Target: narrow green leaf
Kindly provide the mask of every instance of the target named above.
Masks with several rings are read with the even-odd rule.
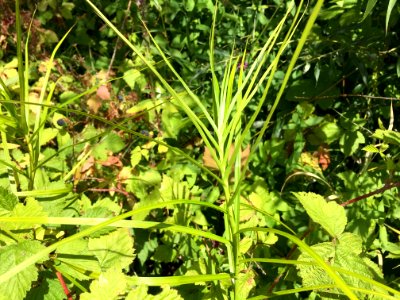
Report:
[[[376,4],[377,2],[377,0],[368,0],[368,2],[363,16],[361,20],[362,23],[366,18],[367,18],[370,13],[371,15],[372,10]]]
[[[137,285],[160,286],[167,284],[168,285],[175,286],[179,285],[190,284],[213,281],[216,280],[230,280],[231,278],[229,274],[223,273],[218,274],[198,275],[187,276],[183,275],[184,276],[175,276],[153,277],[139,277],[135,276],[128,279],[129,284]]]
[[[347,223],[347,219],[344,207],[341,206],[335,202],[332,201],[327,203],[325,199],[321,196],[314,193],[310,193],[300,192],[294,194],[301,203],[305,209],[307,213],[313,221],[321,225],[332,237],[336,237],[342,233]]]
[[[392,11],[396,4],[397,0],[389,0],[388,8],[387,9],[386,20],[385,27],[386,33],[387,33],[389,22]]]

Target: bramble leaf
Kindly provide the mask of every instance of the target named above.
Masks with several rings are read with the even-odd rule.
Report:
[[[327,203],[325,199],[321,196],[314,193],[309,193],[302,192],[298,193],[293,193],[301,203],[305,209],[307,213],[313,221],[321,225],[332,237],[336,237],[342,233],[347,223],[347,219],[345,211],[343,207],[332,201]]]
[[[35,265],[30,265],[18,273],[10,279],[0,284],[0,294],[1,299],[11,299],[15,300],[24,299],[27,292],[31,287],[31,283],[38,279],[38,271]],[[44,248],[38,241],[24,241],[20,243],[5,246],[0,249],[0,274],[3,274],[25,260],[30,256],[37,253]]]
[[[83,300],[90,300],[94,299],[101,300],[106,300],[119,299],[118,296],[124,293],[126,289],[127,283],[126,279],[124,275],[121,271],[116,268],[112,268],[105,272],[100,274],[99,278],[90,284],[90,293],[85,293],[81,294],[80,299]]]
[[[17,196],[8,190],[2,187],[0,187],[0,216],[4,216],[10,214],[8,213],[14,209],[14,208],[18,203],[19,202]]]
[[[60,262],[57,266],[58,271],[64,274],[67,274],[79,280],[84,280],[91,279],[91,273],[100,273],[101,269],[98,261],[94,255],[90,252],[88,248],[88,244],[87,240],[79,239],[80,240],[75,240],[59,247],[56,252],[57,254],[57,260]]]
[[[111,267],[118,269],[122,269],[128,267],[132,263],[134,256],[133,239],[129,233],[127,229],[122,228],[117,230],[106,235],[102,236],[98,238],[90,238],[88,244],[88,248],[97,258],[99,262],[102,269],[107,269]]]

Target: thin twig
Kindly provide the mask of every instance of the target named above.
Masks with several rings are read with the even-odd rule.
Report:
[[[107,72],[107,80],[108,78],[110,73],[114,62],[118,46],[120,39],[118,36],[117,38],[113,52],[110,62]],[[130,13],[126,13],[121,26],[121,31],[124,29],[127,18],[129,14]],[[128,12],[130,11],[131,3],[132,1],[130,0],[128,3],[126,11]]]
[[[62,272],[56,271],[56,275],[63,289],[66,296],[67,296],[68,300],[73,300],[73,299],[69,290],[65,282],[61,273]]]
[[[298,96],[293,97],[296,99],[325,99],[329,98],[344,97],[342,98],[349,97],[359,97],[371,99],[387,100],[394,101],[400,101],[400,98],[392,97],[374,96],[358,94],[342,94],[338,95],[334,95],[330,96],[331,95],[321,96],[308,97]]]
[[[129,198],[133,197],[127,192],[123,190],[116,188],[88,188],[87,191],[100,192],[116,192],[124,195]]]
[[[360,196],[356,197],[345,202],[340,204],[342,206],[346,206],[353,203],[357,202],[361,200],[372,196],[378,194],[382,193],[387,190],[396,187],[400,187],[400,182],[396,182],[394,183],[388,183],[383,186],[383,187],[376,190]]]

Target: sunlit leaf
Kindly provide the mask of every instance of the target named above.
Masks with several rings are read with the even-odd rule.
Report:
[[[87,292],[80,295],[80,299],[85,300],[93,300],[91,299],[106,300],[119,299],[120,294],[121,295],[125,293],[127,282],[123,273],[117,268],[110,268],[105,272],[100,274],[98,279],[93,281],[90,285],[90,292]]]
[[[28,240],[30,241],[25,241],[15,244],[4,246],[0,249],[0,274],[3,274],[22,262],[28,257],[38,252],[44,248],[38,241]],[[37,280],[38,276],[38,270],[35,264],[27,267],[10,279],[0,284],[0,294],[2,299],[11,299],[20,300],[25,299],[26,292],[30,289],[33,281]]]
[[[321,196],[315,193],[311,193],[299,192],[300,193],[293,193],[303,206],[308,214],[314,222],[319,223],[332,237],[336,237],[342,233],[347,223],[347,219],[344,207],[341,206],[335,202],[332,201],[328,202]]]

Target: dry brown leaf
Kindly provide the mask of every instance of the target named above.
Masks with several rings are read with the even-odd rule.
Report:
[[[88,101],[86,102],[91,112],[96,114],[101,106],[102,104],[102,100],[99,98],[95,96],[92,96],[86,100]]]
[[[107,160],[101,162],[101,165],[110,167],[111,166],[122,167],[123,165],[121,161],[118,156],[108,156]]]
[[[102,100],[109,100],[111,99],[111,95],[109,90],[107,86],[105,85],[101,85],[97,90],[96,95]]]
[[[203,159],[203,164],[208,168],[212,169],[217,170],[218,168],[217,164],[211,155],[211,153],[207,146],[206,146],[204,150]],[[245,149],[241,151],[241,164],[242,168],[245,165],[250,154],[250,145],[247,145]],[[233,143],[230,147],[229,152],[229,160],[231,159],[234,151],[234,146]]]

